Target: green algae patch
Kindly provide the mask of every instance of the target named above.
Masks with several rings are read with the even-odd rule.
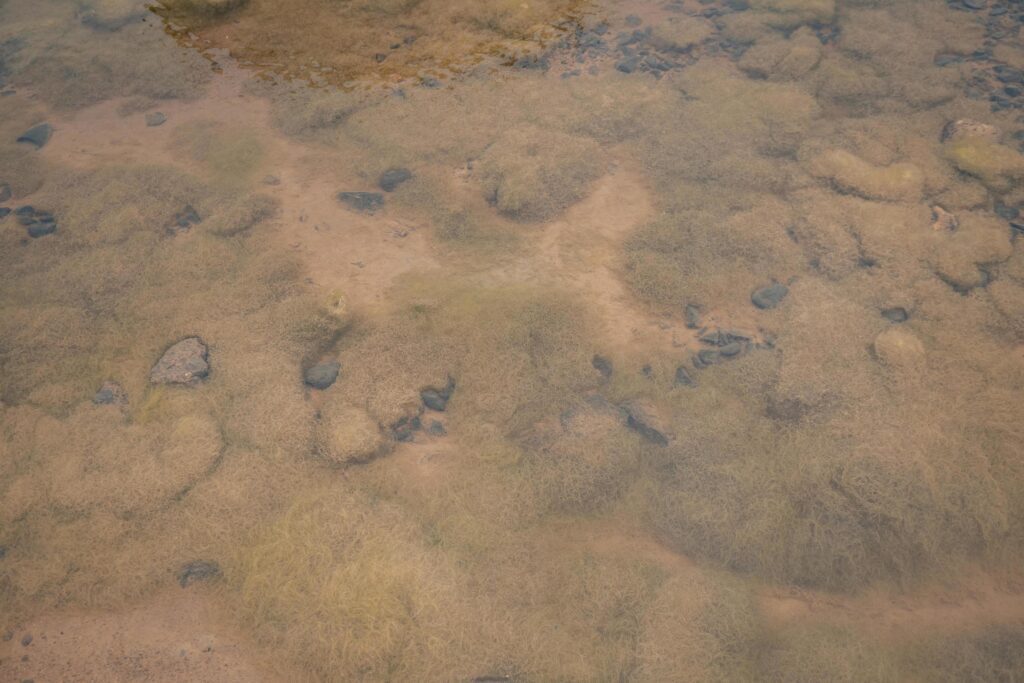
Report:
[[[811,173],[833,183],[837,189],[870,199],[913,202],[919,200],[922,194],[924,178],[920,169],[913,164],[905,162],[896,163],[883,167],[876,167],[852,154],[841,150],[836,150],[824,153],[810,162]]]
[[[987,187],[997,192],[1005,192],[1024,179],[1024,155],[991,139],[982,137],[966,137],[961,139],[951,141],[944,146],[944,154],[958,169],[980,179]]]

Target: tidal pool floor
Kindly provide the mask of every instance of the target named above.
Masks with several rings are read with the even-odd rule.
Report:
[[[81,0],[10,0],[0,4],[0,672],[3,680],[288,681],[1010,681],[1024,677],[1024,7],[998,0],[618,0],[519,2],[403,0]]]

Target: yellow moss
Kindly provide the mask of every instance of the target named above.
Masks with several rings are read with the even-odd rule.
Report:
[[[1008,190],[1016,183],[1024,179],[1024,157],[1018,152],[991,139],[972,137],[968,137],[951,141],[944,146],[944,152],[947,158],[960,170],[978,178],[993,191],[1004,192]]]
[[[914,202],[919,200],[922,194],[924,178],[920,169],[912,163],[903,162],[895,163],[885,167],[874,166],[852,154],[842,150],[834,150],[822,154],[811,161],[809,169],[814,175],[832,182],[839,190],[871,199]]]

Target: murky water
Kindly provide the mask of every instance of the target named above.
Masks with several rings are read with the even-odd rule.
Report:
[[[1024,674],[1024,6],[1013,0],[163,0],[0,0],[0,677],[5,680],[288,681],[1017,681]]]

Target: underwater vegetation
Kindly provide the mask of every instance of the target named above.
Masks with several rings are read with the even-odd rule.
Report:
[[[1024,544],[1024,158],[1022,9],[1014,5],[916,0],[795,0],[604,2],[166,0],[153,11],[135,0],[0,3],[0,633],[0,673],[17,681],[36,675],[30,625],[82,611],[115,614],[181,594],[214,606],[248,652],[273,653],[267,679],[391,681],[1006,681],[1024,678],[1024,603],[1019,575]]]

